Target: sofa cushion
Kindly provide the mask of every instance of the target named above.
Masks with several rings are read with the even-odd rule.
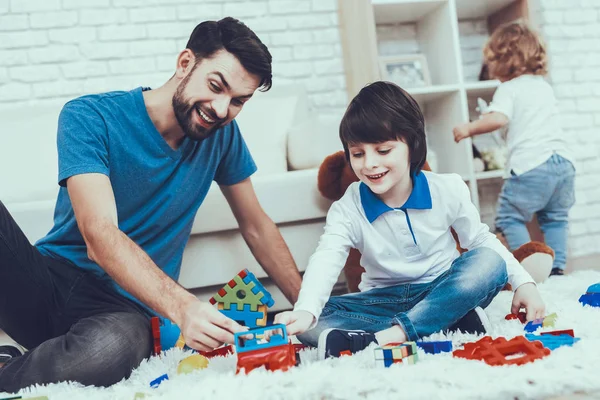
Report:
[[[308,113],[305,91],[293,86],[286,87],[274,88],[267,92],[256,92],[253,97],[246,104],[236,119],[248,147],[258,167],[257,176],[277,174],[287,171],[288,167],[287,154],[287,135],[290,128],[305,118]]]
[[[314,168],[318,168],[327,156],[336,152],[343,148],[339,138],[339,126],[341,119],[341,115],[331,115],[327,116],[318,116],[307,119],[301,123],[291,127],[288,133],[288,141],[287,150],[288,166],[290,170],[300,170]]]
[[[48,106],[30,106],[13,109],[5,109],[0,112],[0,120],[2,124],[0,138],[0,169],[2,173],[2,181],[0,187],[0,198],[5,204],[32,201],[55,199],[58,190],[57,177],[57,162],[56,135],[58,116],[62,107],[62,103]]]

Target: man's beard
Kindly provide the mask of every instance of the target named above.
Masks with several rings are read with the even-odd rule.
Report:
[[[213,113],[203,108],[198,104],[190,104],[188,100],[185,98],[183,93],[191,74],[188,74],[178,87],[172,99],[172,104],[175,116],[185,136],[194,141],[201,141],[211,136],[221,127],[222,123]],[[193,121],[198,113],[197,108],[199,108],[215,122],[210,128],[206,128]]]

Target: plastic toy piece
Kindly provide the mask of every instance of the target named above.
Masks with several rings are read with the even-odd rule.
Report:
[[[528,340],[533,342],[538,341],[542,343],[544,347],[552,351],[559,347],[564,346],[571,346],[575,343],[581,339],[575,338],[567,334],[557,335],[542,335],[526,334],[525,336]]]
[[[258,327],[259,322],[266,324],[266,306],[258,306],[257,311],[252,311],[250,304],[244,304],[241,308],[239,304],[232,303],[230,309],[224,309],[224,303],[218,303],[218,307],[219,311],[229,318],[230,318],[241,324],[250,328]]]
[[[153,340],[153,354],[156,355],[160,354],[162,350],[161,343],[160,326],[160,322],[158,317],[152,317],[151,320],[151,325]]]
[[[572,337],[576,337],[574,335],[574,331],[571,329],[567,329],[569,330],[560,330],[554,331],[542,332],[539,334],[544,335],[554,335],[559,336],[563,334],[566,334]]]
[[[271,326],[257,328],[244,332],[234,333],[234,342],[238,356],[236,374],[243,370],[246,374],[255,369],[263,366],[270,371],[280,370],[284,371],[298,364],[299,360],[294,347],[288,339],[285,325],[281,324]],[[274,331],[267,342],[265,339],[258,339],[258,337],[264,337],[264,333]]]
[[[207,358],[199,354],[194,354],[180,361],[177,368],[177,374],[187,374],[200,369],[204,369],[208,367],[209,361]]]
[[[234,351],[232,346],[230,345],[226,345],[209,352],[202,351],[198,351],[199,354],[209,359],[215,357],[219,356],[224,357],[228,355],[233,354]]]
[[[556,313],[551,314],[544,317],[545,318],[536,319],[527,323],[524,329],[530,333],[535,332],[538,328],[543,327],[554,327],[555,322],[558,317]]]
[[[167,374],[163,374],[154,380],[150,382],[150,387],[153,388],[157,388],[164,380],[168,380],[169,379]]]
[[[585,293],[587,294],[583,294],[579,299],[579,302],[583,305],[588,305],[594,307],[600,307],[600,293]]]
[[[521,322],[521,323],[525,324],[527,321],[525,312],[520,312],[517,314],[508,314],[505,316],[505,320],[519,319]]]
[[[430,341],[432,342],[417,341],[416,344],[419,347],[424,350],[425,353],[432,354],[437,354],[443,352],[451,352],[453,348],[452,341]]]
[[[394,364],[399,363],[404,363],[413,364],[418,361],[417,346],[414,342],[405,342],[403,343],[390,343],[386,345],[378,347],[374,350],[374,354],[376,363],[384,366],[385,367],[389,367]]]
[[[600,293],[600,282],[595,284],[589,286],[586,293],[589,294]]]
[[[492,340],[491,336],[486,336],[476,342],[466,343],[463,349],[455,350],[452,356],[475,360],[481,360],[491,366],[506,365],[521,365],[544,357],[550,354],[550,350],[544,347],[540,341],[531,342],[522,336],[518,336],[508,341],[502,337]]]
[[[543,319],[543,323],[542,326],[545,327],[553,327],[555,326],[555,322],[558,317],[556,313],[551,313],[553,314],[548,315]]]
[[[238,309],[242,308],[244,304],[249,304],[252,311],[257,311],[258,305],[266,305],[268,308],[275,304],[271,295],[249,270],[244,269],[230,281],[218,291],[216,295],[209,300],[211,304],[223,303],[223,309],[227,310],[230,309],[232,304],[238,304]]]

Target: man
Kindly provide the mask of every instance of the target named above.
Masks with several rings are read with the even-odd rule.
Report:
[[[220,186],[255,257],[293,304],[300,289],[300,274],[278,230],[259,205],[249,177],[257,169],[233,119],[257,89],[268,90],[271,85],[271,56],[267,48],[249,28],[232,18],[198,24],[185,49],[178,55],[175,75],[159,89],[116,92],[81,97],[66,104],[61,113],[58,126],[59,178],[60,189],[55,211],[55,225],[46,237],[31,246],[1,202],[0,208],[0,328],[31,351],[19,356],[6,346],[0,373],[0,391],[13,392],[29,385],[71,380],[87,385],[110,385],[126,377],[151,351],[149,316],[156,312],[179,325],[189,347],[206,351],[233,340],[233,334],[244,329],[176,284],[183,254],[195,214],[214,179]]]

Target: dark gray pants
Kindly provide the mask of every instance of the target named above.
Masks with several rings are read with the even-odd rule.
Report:
[[[30,350],[24,355],[12,360],[0,369],[0,391],[13,392],[34,384],[44,384],[65,381],[76,381],[85,385],[108,386],[128,377],[134,368],[151,353],[152,343],[149,316],[141,307],[115,292],[107,282],[65,261],[42,255],[26,238],[1,201],[0,204],[0,328],[22,345]]]

